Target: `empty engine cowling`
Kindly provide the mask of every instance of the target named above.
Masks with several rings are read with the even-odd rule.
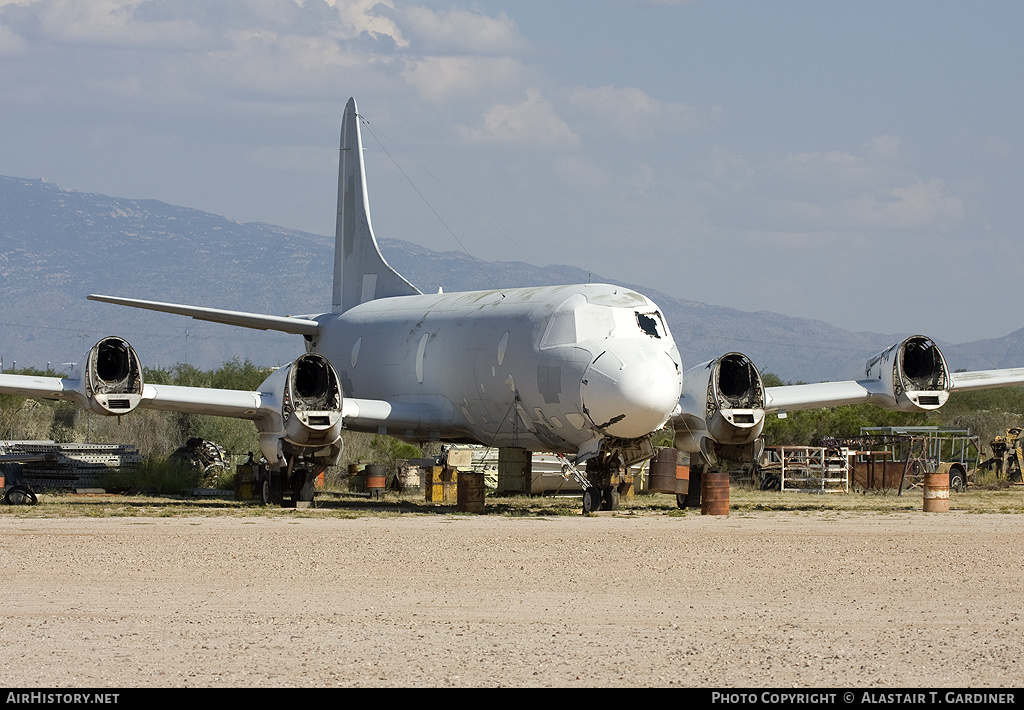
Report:
[[[884,408],[901,411],[926,411],[939,408],[948,400],[951,383],[948,367],[938,346],[930,339],[921,335],[915,335],[883,351],[866,362],[863,371],[858,374],[858,381],[872,391],[869,401]]]
[[[680,401],[683,411],[676,421],[676,448],[692,452],[701,451],[701,439],[705,437],[724,445],[738,445],[750,443],[761,433],[764,423],[765,394],[760,374],[750,359],[739,353],[730,353],[687,370],[683,377],[683,395]]]
[[[261,398],[267,414],[256,422],[260,437],[261,449],[268,462],[280,466],[285,466],[289,455],[301,455],[332,463],[336,462],[341,452],[342,407],[343,395],[338,375],[326,358],[318,354],[306,354],[274,372],[260,387]]]
[[[138,356],[130,344],[120,337],[110,336],[102,339],[90,349],[83,360],[76,365],[75,372],[70,379],[77,379],[75,390],[83,406],[92,412],[103,415],[116,416],[127,414],[136,408],[141,400],[144,386],[142,365]]]

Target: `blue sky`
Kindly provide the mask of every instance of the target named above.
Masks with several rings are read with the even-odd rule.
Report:
[[[440,250],[467,250],[478,259],[574,265],[605,276],[706,303],[824,320],[847,329],[890,333],[919,332],[952,343],[1001,335],[1024,326],[1016,312],[1024,279],[1021,230],[1024,193],[1022,2],[798,2],[622,1],[506,2],[330,0],[0,0],[0,174],[50,180],[68,189],[171,202],[246,221],[262,221],[323,234],[333,233],[339,120],[349,95],[370,124],[364,134],[374,231]]]

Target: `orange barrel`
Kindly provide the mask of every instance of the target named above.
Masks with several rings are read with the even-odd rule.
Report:
[[[366,466],[366,489],[371,495],[371,497],[380,497],[383,493],[386,486],[386,471],[384,466],[375,464]]]
[[[484,476],[483,472],[465,471],[459,471],[457,479],[457,511],[480,514],[485,513],[485,497]]]
[[[689,482],[690,470],[689,465],[681,464],[676,465],[675,489],[674,492],[678,495],[686,495],[689,491]]]
[[[923,512],[949,512],[949,473],[924,473],[924,489]]]
[[[701,515],[728,515],[729,509],[729,473],[718,471],[705,471],[701,478]]]

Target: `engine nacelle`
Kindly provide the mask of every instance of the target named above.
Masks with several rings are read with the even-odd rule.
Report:
[[[75,381],[73,390],[80,405],[95,413],[108,416],[118,416],[126,414],[135,409],[141,401],[144,385],[141,362],[134,349],[127,341],[114,335],[102,339],[90,349],[83,360],[76,365],[68,380]]]
[[[883,408],[901,411],[926,411],[939,408],[947,401],[952,382],[947,365],[940,350],[932,340],[922,335],[915,335],[883,351],[867,361],[862,372],[858,373],[857,380],[871,392],[869,401]]]
[[[759,372],[750,359],[739,353],[730,353],[690,369],[683,374],[682,414],[675,421],[675,448],[693,453],[699,452],[709,444],[704,439],[728,446],[749,444],[759,436],[763,428],[765,416],[765,392]]]
[[[260,385],[261,409],[267,413],[256,421],[262,454],[271,465],[280,468],[287,466],[290,457],[301,456],[314,459],[323,466],[336,463],[342,451],[341,439],[343,394],[337,372],[324,356],[317,354],[305,354],[289,364],[277,370]]]

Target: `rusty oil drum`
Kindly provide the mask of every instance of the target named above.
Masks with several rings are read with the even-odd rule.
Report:
[[[680,455],[678,451],[670,446],[658,450],[650,465],[648,480],[648,491],[672,494],[685,494],[689,477],[689,467],[679,463]]]
[[[465,471],[460,470],[457,479],[457,510],[463,512],[481,514],[485,513],[485,488],[483,472]]]
[[[729,473],[725,471],[705,471],[701,478],[701,515],[728,515],[729,509]]]
[[[940,473],[925,473],[923,477],[923,512],[949,512],[949,472]]]

